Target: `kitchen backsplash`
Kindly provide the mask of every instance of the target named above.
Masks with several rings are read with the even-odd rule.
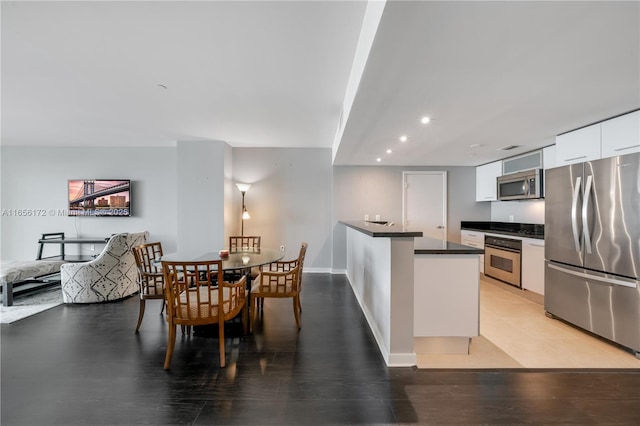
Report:
[[[497,201],[491,203],[491,221],[500,222],[515,222],[520,223],[545,224],[545,204],[544,200],[532,200],[530,201]]]

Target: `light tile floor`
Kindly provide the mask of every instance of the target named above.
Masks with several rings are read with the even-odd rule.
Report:
[[[560,321],[546,317],[541,298],[534,294],[527,299],[528,293],[483,276],[481,283],[480,324],[481,337],[471,339],[470,355],[446,355],[418,354],[418,368],[635,368],[640,369],[640,361],[631,353]]]

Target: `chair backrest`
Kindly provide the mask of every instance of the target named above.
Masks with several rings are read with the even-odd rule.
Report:
[[[300,270],[297,259],[292,261],[276,262],[269,265],[269,269],[264,271],[259,276],[259,281],[258,285],[260,294],[269,295],[273,295],[283,297],[293,297],[298,293],[300,280],[299,281]]]
[[[165,297],[167,301],[168,313],[176,324],[194,325],[211,323],[231,318],[239,313],[246,301],[246,283],[244,278],[237,282],[229,283],[223,280],[222,260],[217,260],[199,262],[172,262],[162,261],[165,284]]]
[[[265,293],[273,293],[291,296],[301,290],[303,266],[307,248],[307,243],[303,242],[297,259],[286,261],[278,261],[264,266],[262,270],[268,273],[262,275],[260,283],[260,292]],[[288,273],[281,275],[271,275],[267,272],[281,272]]]
[[[151,243],[142,244],[132,248],[136,263],[137,266],[142,273],[151,274],[162,273],[162,268],[159,262],[163,254],[162,245],[160,242],[153,242]]]
[[[288,272],[292,270],[299,265],[300,267],[300,271],[301,273],[305,257],[308,244],[305,242],[303,242],[297,259],[286,261],[279,261],[268,264],[261,267],[261,270],[269,272]]]
[[[229,248],[231,251],[235,250],[239,250],[243,248],[259,249],[261,245],[261,236],[229,236]]]
[[[97,271],[104,271],[104,279],[111,281],[116,281],[120,284],[114,289],[113,298],[107,300],[115,300],[133,294],[139,290],[138,285],[138,270],[134,256],[132,251],[132,247],[146,243],[149,233],[145,231],[144,232],[115,234],[110,238],[105,247],[98,257],[90,262],[86,262],[85,265],[92,268]]]
[[[303,266],[306,255],[306,253],[308,245],[306,242],[302,242],[300,250],[298,260],[301,269],[301,271]]]
[[[301,244],[301,248],[299,253],[298,262],[299,267],[298,280],[298,291],[301,291],[302,282],[303,270],[304,262],[308,245],[305,241]]]
[[[133,247],[132,250],[139,272],[140,298],[164,298],[162,265],[161,267],[160,261],[163,254],[162,246],[160,242],[153,242],[151,243],[143,244]]]
[[[118,300],[133,294],[139,291],[139,271],[131,248],[145,243],[149,233],[145,232],[116,234],[111,237],[102,251],[96,258],[88,262],[80,263],[69,263],[61,266],[61,277],[63,292],[63,300],[67,303],[91,303]]]

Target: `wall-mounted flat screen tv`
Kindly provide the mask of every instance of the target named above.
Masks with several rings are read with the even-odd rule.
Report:
[[[131,184],[130,180],[85,179],[87,180],[68,180],[68,212],[69,216],[115,217],[124,217],[131,216]]]

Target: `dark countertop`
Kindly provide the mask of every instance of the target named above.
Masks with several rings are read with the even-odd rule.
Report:
[[[540,224],[513,223],[509,222],[495,222],[465,221],[461,221],[461,230],[473,230],[487,233],[509,235],[524,238],[544,239],[544,225]]]
[[[415,254],[484,254],[484,250],[447,241],[444,241],[428,237],[424,237],[419,243],[420,247],[415,249]]]
[[[348,227],[352,228],[372,237],[422,237],[423,233],[414,231],[405,231],[402,226],[393,224],[391,226],[378,223],[363,221],[339,221],[343,224]]]
[[[423,232],[408,231],[404,231],[402,227],[397,225],[385,225],[377,223],[362,221],[339,221],[346,226],[352,228],[372,237],[422,237]],[[426,237],[420,240],[419,247],[413,252],[416,254],[484,254],[484,250],[451,242]]]

